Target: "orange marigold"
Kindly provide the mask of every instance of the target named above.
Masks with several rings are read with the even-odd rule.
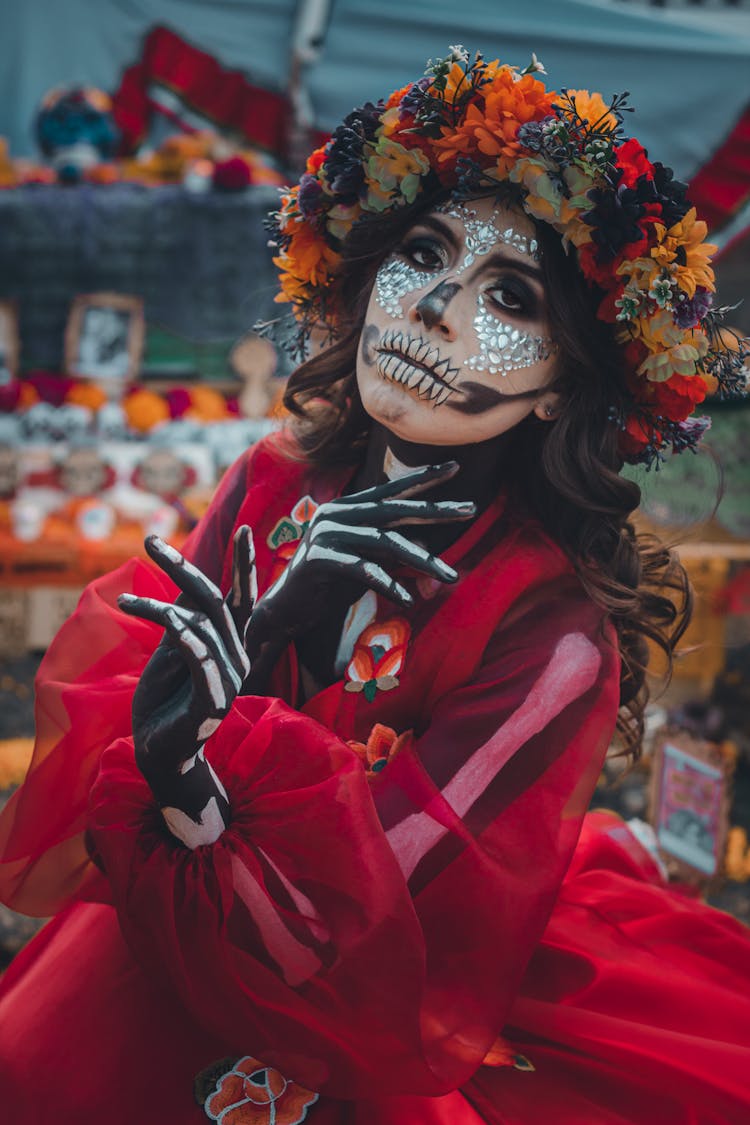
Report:
[[[308,286],[318,287],[326,285],[333,275],[340,260],[339,255],[327,245],[314,229],[304,222],[296,222],[292,225],[290,246],[273,259],[274,263],[282,272],[280,278],[282,293],[276,298],[281,301],[290,301],[296,304],[309,298]]]
[[[496,158],[498,175],[506,176],[512,167],[521,148],[516,139],[520,125],[534,121],[540,121],[551,114],[556,95],[547,91],[542,83],[531,75],[516,79],[511,68],[502,66],[497,73],[491,85],[483,88],[484,108],[473,102],[468,106],[464,119],[455,129],[444,125],[442,138],[433,142],[441,162],[454,160],[461,154],[475,155],[479,153]]]

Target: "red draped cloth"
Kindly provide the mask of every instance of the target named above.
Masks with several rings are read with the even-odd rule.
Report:
[[[190,851],[170,837],[134,763],[128,716],[132,690],[160,632],[117,611],[116,595],[125,589],[171,600],[177,592],[155,567],[136,561],[91,586],[44,659],[38,686],[38,742],[29,776],[0,819],[0,879],[6,901],[19,910],[56,917],[10,967],[0,992],[0,1098],[8,1120],[28,1125],[56,1120],[183,1125],[213,1119],[231,1125],[351,1122],[403,1125],[407,1122],[744,1123],[750,1116],[750,944],[740,924],[666,889],[651,859],[616,817],[590,817],[576,842],[612,731],[618,700],[618,658],[611,628],[584,594],[564,556],[531,520],[519,518],[498,498],[444,555],[461,577],[453,588],[420,580],[420,596],[407,613],[372,595],[362,603],[357,643],[343,678],[298,707],[298,672],[293,649],[284,654],[269,697],[239,697],[206,752],[229,794],[233,821],[215,845]],[[232,530],[245,521],[254,528],[261,590],[289,557],[288,541],[315,505],[341,492],[347,475],[313,472],[281,438],[257,446],[229,472],[188,547],[189,556],[226,589]]]

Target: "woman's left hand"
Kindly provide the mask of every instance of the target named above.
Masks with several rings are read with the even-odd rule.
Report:
[[[245,648],[245,636],[257,594],[254,554],[250,529],[244,526],[235,534],[232,584],[227,597],[200,571],[175,549],[154,535],[145,540],[148,554],[182,591],[174,604],[126,593],[118,601],[123,612],[163,625],[165,633],[144,670],[133,697],[132,721],[136,761],[162,808],[178,809],[198,825],[211,796],[215,797],[224,824],[227,819],[226,795],[203,757],[202,746],[227,715],[251,666]]]

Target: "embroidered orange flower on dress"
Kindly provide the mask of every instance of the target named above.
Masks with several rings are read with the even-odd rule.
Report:
[[[523,1071],[532,1072],[536,1069],[527,1057],[519,1053],[511,1041],[502,1036],[498,1036],[482,1062],[482,1065],[495,1068],[502,1067],[511,1067]]]
[[[366,744],[353,740],[349,740],[348,745],[357,753],[365,768],[368,776],[373,776],[382,770],[412,736],[411,730],[398,735],[395,730],[383,724],[376,723],[371,731]]]
[[[410,635],[410,626],[403,619],[391,619],[383,623],[373,623],[364,630],[357,641],[352,658],[346,670],[345,690],[349,692],[363,692],[368,702],[372,702],[378,691],[390,691],[399,685],[398,676],[402,668]]]
[[[205,1101],[204,1108],[208,1117],[221,1125],[298,1125],[306,1119],[308,1109],[318,1100],[318,1095],[283,1077],[279,1071],[265,1066],[249,1055],[237,1061],[231,1070],[221,1078],[214,1092]]]

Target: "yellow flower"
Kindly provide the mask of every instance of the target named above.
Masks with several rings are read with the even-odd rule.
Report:
[[[509,179],[525,188],[527,193],[524,203],[524,209],[535,218],[550,223],[564,236],[564,242],[572,242],[576,247],[592,240],[589,228],[579,221],[580,210],[590,206],[585,195],[592,185],[592,181],[576,168],[565,169],[562,180],[550,174],[548,167],[542,160],[530,157],[517,161],[511,170]]]
[[[421,177],[429,171],[429,161],[420,149],[407,149],[399,143],[381,135],[374,150],[367,161],[366,172],[368,191],[366,203],[367,209],[381,212],[394,202],[394,195],[403,197],[396,203],[404,201],[410,204],[414,202],[420,187]]]
[[[697,219],[696,209],[692,208],[680,221],[667,230],[662,223],[654,223],[658,243],[650,252],[652,258],[660,269],[666,267],[676,280],[679,287],[689,298],[693,298],[697,285],[711,291],[715,290],[714,273],[710,265],[710,256],[717,250],[715,246],[704,241],[707,233],[706,223]]]
[[[708,353],[709,343],[705,333],[698,329],[687,331],[676,326],[669,310],[661,310],[649,317],[636,319],[633,324],[636,335],[640,336],[650,353],[638,368],[638,372],[651,382],[664,382],[675,373],[684,376],[693,376],[696,372],[696,364]]]

